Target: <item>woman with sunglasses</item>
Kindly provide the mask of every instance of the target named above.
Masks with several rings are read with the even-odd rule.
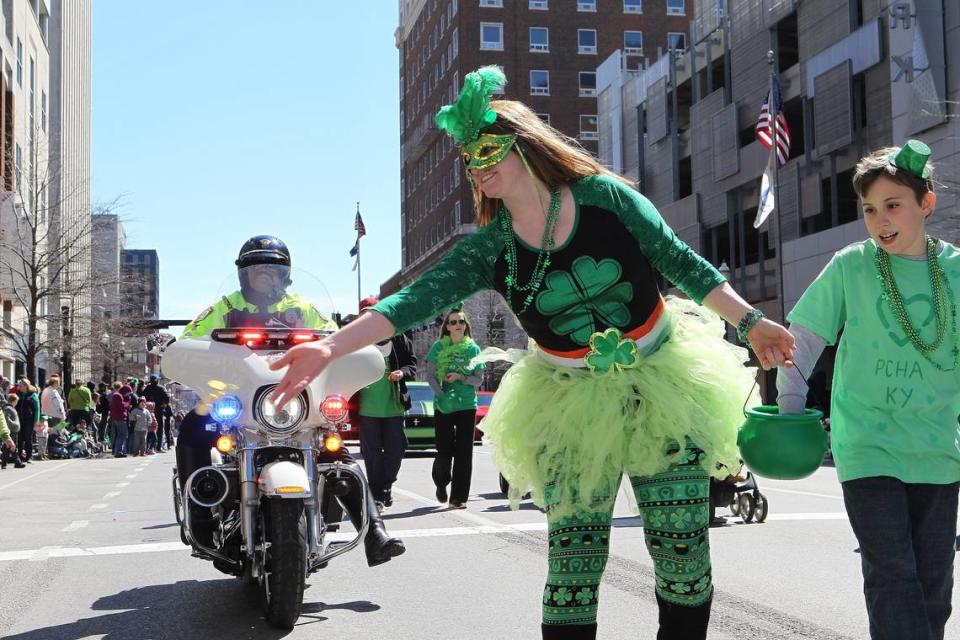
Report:
[[[515,501],[528,490],[548,514],[548,581],[542,595],[542,635],[549,639],[595,639],[599,584],[607,560],[613,504],[623,473],[628,475],[645,523],[645,541],[654,563],[660,629],[658,640],[706,638],[713,591],[708,541],[709,477],[718,463],[738,464],[736,433],[753,379],[745,350],[725,341],[721,317],[737,327],[741,341],[750,343],[764,369],[788,363],[795,347],[791,334],[739,297],[716,269],[677,238],[652,204],[573,141],[538,118],[534,111],[517,101],[489,99],[506,81],[498,67],[487,67],[467,75],[457,103],[441,108],[435,122],[460,144],[474,192],[478,230],[460,241],[438,264],[405,289],[385,299],[345,329],[326,340],[296,347],[271,366],[289,367],[274,396],[280,404],[294,396],[334,358],[414,325],[476,292],[492,288],[503,296],[534,343],[530,351],[498,354],[516,362],[505,375],[484,423],[484,437]],[[661,274],[694,301],[663,299],[658,287]]]
[[[447,485],[450,484],[449,507],[456,509],[466,508],[471,479],[475,421],[477,406],[477,389],[482,381],[479,374],[484,365],[471,365],[471,361],[480,354],[480,349],[472,338],[471,326],[460,307],[454,307],[444,318],[439,338],[432,346],[426,357],[426,378],[434,393],[434,410],[437,454],[433,462],[432,475],[436,488],[436,497],[441,504],[448,501]]]

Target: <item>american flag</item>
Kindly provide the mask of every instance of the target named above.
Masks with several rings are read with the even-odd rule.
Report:
[[[768,150],[772,148],[772,140],[773,134],[770,113],[770,99],[772,94],[775,107],[775,114],[777,141],[776,153],[779,165],[784,165],[789,158],[791,139],[790,129],[782,112],[782,97],[778,80],[774,76],[772,91],[768,94],[763,103],[758,121],[755,128],[755,136]]]
[[[358,239],[366,234],[365,226],[362,219],[360,212],[358,207],[356,214],[355,223],[355,230],[357,234]]]

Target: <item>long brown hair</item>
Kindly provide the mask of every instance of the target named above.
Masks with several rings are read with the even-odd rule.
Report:
[[[497,114],[497,121],[484,131],[488,133],[517,135],[516,144],[526,158],[534,175],[549,187],[553,187],[589,176],[601,174],[612,177],[632,186],[629,180],[603,167],[596,158],[581,146],[579,142],[547,124],[531,109],[521,102],[510,100],[495,100],[490,103]],[[478,225],[484,226],[493,220],[501,204],[500,199],[486,198],[478,184],[473,183],[473,193]]]
[[[463,317],[465,324],[464,336],[472,338],[472,331],[470,322],[465,313],[460,309],[450,309],[444,316],[439,336],[439,339],[449,335],[448,322],[451,315],[455,314],[459,314]]]

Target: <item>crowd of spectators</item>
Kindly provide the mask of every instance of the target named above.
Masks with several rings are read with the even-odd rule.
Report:
[[[130,377],[110,385],[77,379],[69,389],[63,389],[59,375],[50,376],[41,392],[29,379],[21,378],[15,383],[0,377],[0,468],[5,469],[11,462],[15,468],[23,468],[34,461],[74,457],[101,456],[108,452],[117,457],[154,455],[172,449],[182,415],[173,412],[168,394],[153,375],[147,382]]]

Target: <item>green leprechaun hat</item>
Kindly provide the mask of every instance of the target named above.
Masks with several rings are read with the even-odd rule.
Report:
[[[912,139],[907,141],[899,151],[888,156],[888,162],[899,169],[928,180],[931,174],[931,169],[927,164],[931,151],[930,147],[922,141]]]

